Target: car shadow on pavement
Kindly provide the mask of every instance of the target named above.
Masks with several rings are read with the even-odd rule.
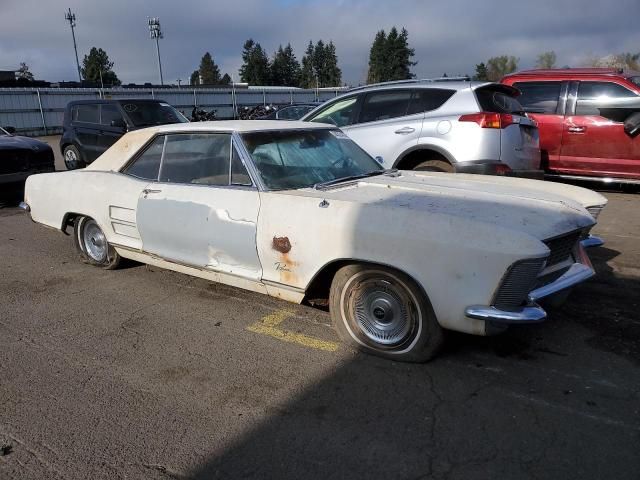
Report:
[[[640,336],[636,299],[640,298],[640,279],[620,277],[605,263],[619,252],[600,247],[594,256],[599,276],[576,289],[564,306],[551,310],[549,322],[512,329],[501,336],[482,338],[452,333],[443,354],[428,364],[403,364],[359,354],[338,367],[336,371],[285,404],[268,406],[268,417],[186,478],[199,479],[260,478],[294,479],[365,478],[370,479],[581,478],[635,478],[640,468],[640,421],[637,410],[640,387],[638,380],[616,367],[637,359]]]

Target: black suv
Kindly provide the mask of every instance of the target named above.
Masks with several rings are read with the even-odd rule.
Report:
[[[60,149],[63,155],[66,168],[70,170],[84,167],[92,162],[128,131],[164,124],[189,122],[184,116],[168,103],[158,100],[126,99],[128,100],[101,100],[79,101],[70,102],[65,109],[63,128],[63,134],[60,141]]]

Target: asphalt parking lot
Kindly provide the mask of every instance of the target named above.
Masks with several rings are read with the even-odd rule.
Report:
[[[133,263],[117,271],[103,271],[80,262],[69,237],[34,224],[10,203],[0,210],[0,479],[166,479],[245,478],[524,479],[529,478],[638,479],[640,468],[640,194],[606,193],[610,202],[594,232],[605,239],[606,246],[590,251],[599,275],[574,291],[565,306],[551,310],[551,319],[545,323],[512,329],[499,337],[483,338],[451,334],[442,355],[427,365],[401,364],[353,353],[339,344],[327,312]]]

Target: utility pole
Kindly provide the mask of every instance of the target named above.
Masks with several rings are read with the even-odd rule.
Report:
[[[163,80],[161,61],[160,55],[159,44],[159,39],[163,39],[163,35],[161,29],[160,22],[158,17],[153,17],[148,19],[148,23],[150,35],[150,39],[155,39],[156,43],[157,54],[158,60],[158,65],[161,85],[164,85]]]
[[[72,34],[75,53],[79,82],[82,82],[80,65],[79,64],[77,48],[74,29],[76,25],[76,18],[75,14],[71,12],[70,7],[65,14],[65,18],[69,23],[71,28]]]

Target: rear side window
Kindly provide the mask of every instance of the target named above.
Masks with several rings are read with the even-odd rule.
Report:
[[[229,184],[231,144],[231,134],[181,134],[167,136],[160,172],[159,180],[163,182],[225,186]]]
[[[101,107],[101,125],[110,126],[112,121],[121,122],[125,122],[120,112],[116,106],[112,104],[102,104]]]
[[[165,137],[163,136],[159,136],[145,149],[143,153],[134,160],[123,172],[124,173],[139,178],[148,180],[157,181],[161,162]]]
[[[438,89],[421,89],[415,91],[408,110],[407,114],[413,114],[435,110],[439,108],[448,100],[452,97],[455,92],[454,90]]]
[[[486,112],[503,113],[519,113],[523,112],[523,107],[516,99],[499,90],[491,88],[479,88],[474,92],[482,110]]]
[[[369,93],[365,96],[360,117],[360,123],[373,122],[407,115],[412,94],[412,90],[385,91]]]
[[[74,107],[74,111],[73,120],[80,122],[91,123],[99,124],[99,104],[87,104],[85,105],[78,105]]]
[[[603,115],[602,109],[613,108],[617,106],[622,106],[621,100],[632,98],[638,98],[638,95],[632,91],[620,85],[610,82],[579,82],[575,115]]]
[[[551,81],[547,82],[524,82],[516,83],[512,85],[521,91],[521,95],[518,97],[518,101],[523,107],[526,112],[548,114],[556,114],[561,88],[561,82]]]

